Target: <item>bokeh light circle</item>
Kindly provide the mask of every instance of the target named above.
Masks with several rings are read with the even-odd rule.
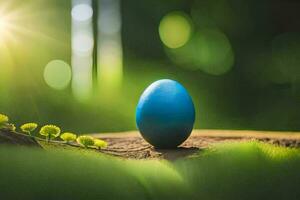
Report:
[[[191,21],[188,17],[188,16],[181,12],[175,11],[177,12],[172,12],[163,17],[163,18],[160,23],[159,28],[159,32],[160,38],[164,44],[165,45],[170,48],[178,48],[186,44],[190,38],[192,32],[192,28]]]
[[[46,66],[44,70],[44,79],[48,86],[49,86],[55,89],[60,90],[64,89],[67,87],[71,80],[71,69],[69,65],[65,62],[61,60],[51,60]]]
[[[202,29],[195,33],[188,43],[182,47],[175,49],[171,49],[167,50],[167,53],[173,62],[174,62],[181,66],[191,70],[201,70],[209,74],[214,75],[221,75],[231,70],[233,66],[234,62],[234,54],[230,43],[228,39],[225,34],[220,31],[213,29]]]
[[[71,14],[73,19],[77,21],[83,22],[91,19],[93,15],[93,10],[91,6],[87,4],[79,4],[75,6],[72,9]]]

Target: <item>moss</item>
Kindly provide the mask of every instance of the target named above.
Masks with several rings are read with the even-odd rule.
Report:
[[[35,199],[37,196],[44,200],[51,199],[128,199],[132,200],[161,199],[165,200],[184,199],[234,200],[239,199],[247,200],[260,199],[281,199],[298,200],[300,195],[299,185],[300,175],[299,171],[300,165],[300,149],[283,148],[256,142],[244,142],[242,143],[231,143],[214,146],[207,150],[201,150],[197,157],[170,162],[159,160],[142,160],[120,159],[102,155],[98,152],[80,148],[75,148],[65,145],[68,149],[63,149],[58,146],[49,147],[46,152],[27,147],[23,149],[0,146],[0,173],[1,199],[21,199],[20,194],[26,199]]]

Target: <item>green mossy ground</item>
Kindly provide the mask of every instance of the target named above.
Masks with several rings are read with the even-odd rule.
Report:
[[[170,162],[162,160],[128,160],[111,157],[92,151],[73,148],[52,148],[48,146],[47,150],[2,146],[0,150],[0,199],[75,199],[140,199],[202,199],[215,200],[220,199],[224,200],[243,199],[299,199],[300,195],[300,151],[256,142],[243,143],[221,144],[205,151],[201,151],[198,156],[187,159]]]

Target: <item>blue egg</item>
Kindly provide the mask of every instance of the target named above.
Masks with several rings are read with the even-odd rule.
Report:
[[[144,139],[155,147],[158,148],[173,148],[178,146],[184,142],[190,135],[193,129],[195,118],[195,108],[192,100],[186,89],[179,83],[175,81],[167,79],[159,80],[153,83],[145,90],[140,98],[137,108],[136,115],[136,122],[140,132]]]

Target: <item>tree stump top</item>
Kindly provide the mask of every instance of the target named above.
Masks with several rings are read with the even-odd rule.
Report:
[[[248,131],[226,130],[194,130],[190,137],[180,146],[175,149],[156,149],[146,142],[140,135],[138,131],[124,132],[120,133],[94,134],[92,136],[102,139],[108,142],[108,148],[102,151],[105,153],[125,158],[142,159],[150,159],[159,158],[171,160],[187,157],[199,152],[199,150],[207,148],[214,144],[222,142],[233,142],[255,140],[288,147],[300,147],[300,132],[282,132],[260,131]]]

